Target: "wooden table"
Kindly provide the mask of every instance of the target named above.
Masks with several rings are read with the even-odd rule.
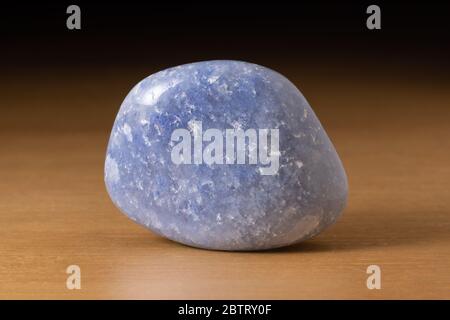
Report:
[[[424,72],[419,77],[395,68],[364,70],[329,65],[315,66],[279,64],[272,66],[286,75],[302,89],[334,142],[348,173],[350,189],[348,206],[338,223],[312,240],[280,250],[250,253],[214,252],[187,247],[161,238],[134,223],[119,212],[108,198],[103,181],[103,164],[110,129],[121,101],[135,83],[163,66],[9,70],[1,75],[0,160],[0,298],[101,298],[200,299],[226,298],[248,299],[373,298],[450,298],[450,92],[448,79]],[[381,266],[381,290],[368,290],[366,268],[373,264]],[[66,269],[70,264],[81,267],[81,290],[68,290]]]

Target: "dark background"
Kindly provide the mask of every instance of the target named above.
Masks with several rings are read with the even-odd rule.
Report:
[[[366,63],[402,66],[439,72],[448,69],[450,52],[449,37],[450,6],[448,1],[390,1],[385,3],[377,1],[305,1],[291,2],[282,0],[269,2],[257,1],[158,1],[94,2],[89,1],[31,2],[9,3],[1,5],[2,63],[10,67],[41,66],[127,65],[149,63],[167,66],[207,59],[237,59],[272,65],[279,60],[300,61],[304,63],[311,59],[346,63],[362,61]],[[371,3],[381,6],[382,30],[367,30],[366,25],[366,9]],[[81,30],[67,30],[66,25],[66,7],[74,3],[81,7]]]

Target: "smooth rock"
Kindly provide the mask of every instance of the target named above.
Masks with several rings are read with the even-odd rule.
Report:
[[[154,74],[139,82],[126,97],[115,120],[107,151],[105,166],[105,181],[108,192],[115,205],[131,219],[160,235],[187,245],[203,248],[223,250],[260,250],[285,246],[310,238],[335,222],[345,207],[348,191],[346,174],[336,151],[312,109],[298,89],[282,75],[263,66],[237,61],[206,61],[174,67]]]

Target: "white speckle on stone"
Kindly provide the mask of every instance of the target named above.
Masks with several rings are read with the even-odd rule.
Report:
[[[140,120],[141,125],[146,125],[150,123],[149,121],[143,118],[143,119]]]
[[[120,175],[117,163],[113,158],[108,155],[107,156],[105,163],[105,178],[113,183],[117,183],[120,179]]]
[[[188,122],[188,126],[194,136],[197,135],[201,135],[202,133],[201,134],[200,122],[196,121],[193,119]]]
[[[119,135],[120,137],[119,130],[116,131],[114,131],[111,136],[111,143],[114,147],[118,147],[120,146]]]
[[[232,127],[236,130],[242,129],[242,124],[238,121],[234,120],[236,121],[233,121],[231,125],[232,125]]]
[[[143,95],[141,101],[142,104],[147,105],[152,105],[156,103],[162,94],[163,94],[169,89],[175,86],[182,81],[179,80],[175,80],[170,82],[165,82],[152,86],[151,85]]]
[[[224,83],[221,84],[217,86],[217,89],[219,93],[226,95],[230,95],[232,92],[230,89],[229,91],[228,84],[224,82]]]
[[[176,115],[173,117],[175,118],[172,123],[172,124],[179,125],[181,123],[181,119]]]
[[[157,228],[155,229],[160,229],[162,226],[162,224],[158,218],[158,216],[156,214],[152,213],[150,213],[150,221],[153,227]]]
[[[157,135],[160,136],[161,136],[162,132],[161,128],[160,127],[158,124],[155,124],[154,127],[157,132]]]
[[[169,228],[175,232],[175,233],[179,234],[180,232],[179,228],[178,227],[178,226],[173,223],[172,222],[169,226]]]
[[[146,146],[150,146],[152,145],[151,142],[145,134],[142,135],[142,136],[144,143]]]
[[[122,131],[125,135],[128,141],[131,142],[133,141],[133,137],[131,131],[131,127],[126,123],[125,123],[122,128]]]
[[[302,161],[295,161],[295,163],[298,168],[302,168],[303,166],[304,165]]]
[[[192,216],[194,222],[195,221],[199,221],[199,216],[193,212],[191,211],[187,214],[190,216]]]
[[[214,76],[210,76],[207,81],[208,81],[209,84],[213,84],[215,82],[219,79],[219,76],[215,75]]]

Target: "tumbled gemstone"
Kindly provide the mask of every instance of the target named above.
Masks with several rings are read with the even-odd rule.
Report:
[[[341,162],[330,140],[313,111],[299,90],[286,78],[273,70],[254,64],[236,61],[207,61],[178,66],[156,73],[139,82],[125,98],[114,123],[107,151],[105,166],[105,181],[108,192],[115,205],[131,219],[160,235],[187,245],[203,248],[223,250],[259,250],[285,246],[310,238],[335,222],[345,206],[347,197],[347,178]]]

